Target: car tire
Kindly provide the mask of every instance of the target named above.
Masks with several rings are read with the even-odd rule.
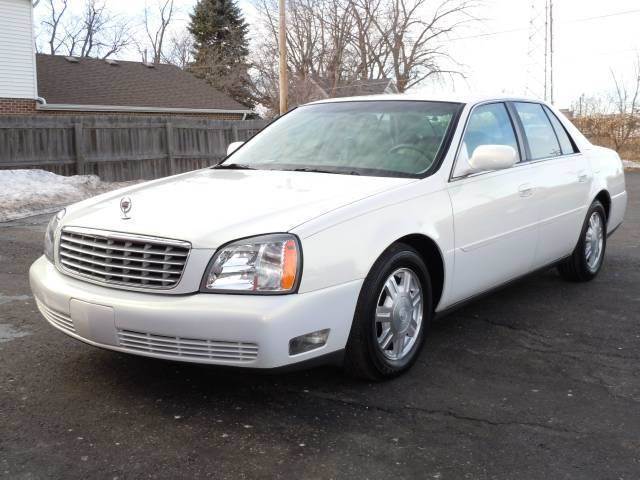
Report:
[[[566,280],[576,282],[585,282],[593,280],[599,272],[603,264],[606,250],[607,236],[607,230],[606,213],[604,207],[600,201],[596,200],[591,205],[586,216],[580,235],[578,243],[571,256],[562,261],[558,266],[559,273]],[[597,254],[597,258],[593,256]]]
[[[347,373],[355,377],[372,380],[381,380],[394,377],[408,370],[416,360],[422,347],[429,323],[433,315],[431,282],[427,267],[418,252],[410,246],[402,243],[397,243],[388,248],[375,263],[366,278],[361,289],[346,349],[344,366]],[[396,294],[391,293],[396,288]]]

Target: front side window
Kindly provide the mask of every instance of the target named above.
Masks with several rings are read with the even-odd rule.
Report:
[[[528,142],[531,157],[530,160],[536,160],[544,158],[559,156],[562,152],[557,137],[549,120],[543,109],[541,104],[519,102],[514,104],[515,108],[520,119]]]
[[[469,170],[469,160],[472,156],[476,148],[482,145],[497,145],[510,146],[518,153],[518,146],[513,126],[505,104],[501,103],[492,103],[479,106],[474,109],[470,115],[462,142],[453,177],[463,176]]]
[[[505,105],[502,103],[494,103],[492,104],[482,105],[474,109],[469,119],[463,142],[463,148],[465,148],[469,159],[473,154],[474,150],[479,146],[484,145],[501,145],[510,146],[518,151],[517,141],[511,121]]]
[[[261,132],[223,163],[222,167],[231,168],[235,165],[257,169],[309,171],[326,171],[332,173],[355,174],[381,176],[421,176],[436,169],[449,132],[462,105],[457,103],[408,101],[360,101],[328,103],[302,106],[286,115]]]

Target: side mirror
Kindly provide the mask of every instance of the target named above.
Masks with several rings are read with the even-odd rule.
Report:
[[[513,147],[504,145],[480,145],[475,149],[469,162],[471,168],[473,173],[511,168],[517,162],[517,152]]]
[[[244,142],[234,142],[230,144],[229,144],[227,148],[227,156],[231,155],[234,151],[236,151],[239,147],[243,145]]]

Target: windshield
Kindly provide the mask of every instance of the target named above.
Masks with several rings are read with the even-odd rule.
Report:
[[[225,161],[219,168],[241,168],[313,171],[349,174],[391,176],[420,176],[437,169],[447,135],[461,107],[458,103],[408,101],[356,101],[318,104],[302,106],[282,117],[260,133]]]

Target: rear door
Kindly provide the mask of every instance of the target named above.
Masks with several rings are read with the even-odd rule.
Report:
[[[464,133],[448,189],[453,209],[455,244],[453,287],[447,303],[451,304],[468,298],[530,271],[533,263],[538,239],[539,197],[537,189],[528,167],[522,168],[518,165],[508,169],[468,175],[464,165],[479,145],[506,145],[514,147],[519,154],[520,160],[526,159],[512,116],[503,102],[477,105],[471,112]]]
[[[543,104],[530,102],[513,102],[512,108],[523,132],[527,161],[530,165],[531,178],[535,179],[538,190],[540,214],[540,240],[533,263],[534,269],[553,262],[571,253],[575,246],[585,217],[592,176],[588,163],[578,150],[564,127],[552,111]]]

